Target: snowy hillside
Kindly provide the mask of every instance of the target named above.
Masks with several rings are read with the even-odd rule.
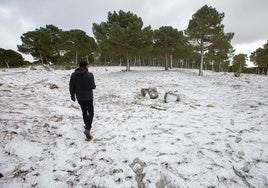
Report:
[[[204,72],[204,77],[199,77],[196,70],[174,69],[165,72],[163,67],[156,68],[148,67],[132,67],[132,72],[123,72],[124,67],[90,67],[89,70],[94,74],[97,87],[94,93],[95,114],[92,133],[94,138],[91,142],[87,142],[83,133],[83,124],[81,111],[77,102],[73,103],[70,99],[68,88],[70,74],[74,71],[52,70],[48,71],[39,66],[36,70],[26,69],[0,69],[0,88],[1,92],[0,101],[0,135],[1,139],[0,156],[0,187],[113,187],[144,187],[148,188],[165,187],[268,187],[268,77],[244,74],[239,78],[234,77],[232,73],[222,73]],[[156,100],[141,96],[140,89],[155,86],[160,94]],[[181,98],[180,102],[163,103],[164,95],[167,91],[178,92]]]

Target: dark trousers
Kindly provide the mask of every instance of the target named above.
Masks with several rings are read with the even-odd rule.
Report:
[[[83,118],[85,125],[85,129],[90,130],[92,126],[92,123],[94,115],[94,111],[93,100],[89,100],[85,101],[78,101],[79,105],[80,104],[82,111]]]

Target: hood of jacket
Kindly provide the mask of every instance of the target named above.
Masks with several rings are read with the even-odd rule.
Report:
[[[78,76],[80,75],[84,75],[87,74],[88,71],[84,69],[79,67],[80,68],[75,69],[74,74]]]

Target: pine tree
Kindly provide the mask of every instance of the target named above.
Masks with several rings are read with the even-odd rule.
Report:
[[[200,52],[200,64],[199,75],[202,76],[203,74],[203,59],[205,51],[209,50],[212,46],[217,44],[218,40],[216,40],[225,36],[223,31],[224,27],[221,23],[224,17],[224,13],[218,13],[218,12],[215,8],[209,7],[205,5],[194,14],[189,22],[188,27],[186,31],[186,33],[192,41],[193,44],[197,47]]]
[[[9,49],[8,50],[0,48],[0,67],[12,68],[13,67],[20,67],[26,64],[26,62],[25,62],[23,57],[22,56],[22,55],[17,52],[13,50]]]
[[[268,42],[265,44],[264,44],[262,48],[258,48],[258,49],[251,53],[250,58],[250,59],[254,64],[258,66],[258,69],[262,69],[262,72],[266,75],[268,75]]]
[[[178,42],[179,44],[179,39],[182,38],[182,32],[180,32],[176,29],[170,26],[164,26],[154,31],[154,43],[155,47],[160,54],[165,57],[165,70],[168,70],[168,56],[174,55],[174,54],[176,50]]]
[[[151,49],[146,47],[151,46],[152,36],[150,27],[143,28],[143,23],[141,18],[134,14],[130,12],[125,12],[121,10],[118,13],[114,11],[113,13],[110,12],[108,13],[107,22],[103,22],[99,24],[93,23],[93,33],[98,43],[101,54],[106,57],[117,60],[124,58],[126,59],[126,70],[129,71],[130,69],[130,58],[142,53],[140,48],[145,49]]]

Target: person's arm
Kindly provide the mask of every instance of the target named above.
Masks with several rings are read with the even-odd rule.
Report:
[[[75,101],[75,94],[74,79],[72,74],[70,79],[69,86],[69,90],[71,98],[71,100]]]
[[[95,75],[91,74],[91,89],[95,89],[96,87],[95,83],[94,76]]]

